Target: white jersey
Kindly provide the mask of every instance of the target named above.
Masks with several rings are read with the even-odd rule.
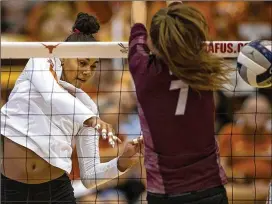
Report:
[[[53,166],[60,168],[70,174],[72,167],[71,155],[72,153],[72,138],[76,134],[76,142],[79,155],[79,162],[81,170],[89,171],[89,176],[93,176],[90,170],[100,171],[109,174],[115,178],[119,172],[117,170],[117,159],[105,164],[100,165],[103,170],[96,168],[100,168],[97,162],[99,161],[98,146],[98,137],[93,134],[93,129],[83,127],[84,121],[94,116],[99,116],[96,105],[84,91],[77,89],[72,85],[60,80],[62,69],[60,59],[32,58],[28,62],[25,68],[19,77],[9,97],[8,102],[1,108],[1,134],[14,142],[31,150]],[[68,92],[69,88],[75,90],[75,97]],[[86,133],[92,133],[89,138],[79,136],[83,134],[86,136]],[[82,141],[88,142],[84,146]],[[94,164],[96,169],[92,168]],[[89,155],[82,155],[84,153]],[[82,174],[87,172],[81,172]]]

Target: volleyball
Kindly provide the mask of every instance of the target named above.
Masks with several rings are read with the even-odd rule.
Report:
[[[271,87],[272,83],[272,51],[271,49],[272,45],[272,41],[264,40],[257,40],[249,43],[242,48],[238,56],[237,62],[237,66],[239,74],[244,81],[250,85],[257,88],[264,88]]]

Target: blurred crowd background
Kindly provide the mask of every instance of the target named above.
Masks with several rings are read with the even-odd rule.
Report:
[[[255,89],[247,85],[235,74],[232,79],[233,88],[215,93],[216,111],[216,123],[215,134],[218,138],[219,145],[221,150],[221,161],[227,172],[230,181],[227,187],[229,199],[237,201],[229,203],[263,203],[267,196],[269,183],[272,175],[271,148],[271,114],[272,89]],[[53,1],[49,2],[39,1],[24,1],[10,0],[1,2],[1,41],[63,41],[71,31],[75,19],[78,12],[87,12],[96,15],[101,24],[101,29],[95,37],[100,41],[128,41],[131,22],[131,2],[119,1],[103,2],[87,1]],[[141,132],[137,112],[134,89],[125,59],[112,60],[109,55],[109,59],[102,59],[94,77],[84,89],[98,105],[102,119],[113,124],[123,141],[139,136]],[[272,2],[255,1],[245,2],[226,1],[200,2],[184,2],[190,4],[201,10],[207,20],[210,28],[210,40],[229,41],[245,41],[259,39],[272,40]],[[96,200],[102,203],[144,203],[145,197],[145,177],[142,160],[131,172],[119,179],[119,185],[111,184],[102,187],[99,191],[95,190],[87,191],[76,181],[79,177],[76,154],[73,154],[74,168],[71,178],[75,179],[75,191],[79,201],[90,203]],[[1,106],[8,100],[8,96],[17,78],[24,67],[26,60],[12,60],[1,60]],[[113,149],[101,140],[100,145],[101,160],[105,162],[116,156],[121,151],[123,146]],[[148,25],[156,11],[165,6],[165,2],[161,1],[146,2],[148,9]],[[230,65],[235,67],[235,59],[227,61]]]

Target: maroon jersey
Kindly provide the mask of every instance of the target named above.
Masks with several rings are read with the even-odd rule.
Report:
[[[138,103],[139,114],[145,145],[145,165],[147,173],[147,189],[149,192],[166,194],[179,194],[187,192],[202,190],[221,185],[226,183],[226,176],[219,162],[219,157],[218,148],[214,132],[214,109],[213,92],[207,91],[194,91],[186,84],[171,74],[167,66],[155,57],[149,54],[149,50],[146,43],[147,35],[146,28],[141,24],[135,24],[132,29],[129,44],[129,62],[130,70],[135,84]]]

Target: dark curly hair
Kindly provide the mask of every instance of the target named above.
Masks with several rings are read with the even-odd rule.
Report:
[[[94,34],[98,32],[100,28],[100,25],[96,17],[93,16],[86,13],[84,13],[80,12],[79,14],[78,12],[77,18],[72,28],[72,34],[67,37],[65,41],[66,42],[91,42],[96,41],[96,40],[93,35]]]

